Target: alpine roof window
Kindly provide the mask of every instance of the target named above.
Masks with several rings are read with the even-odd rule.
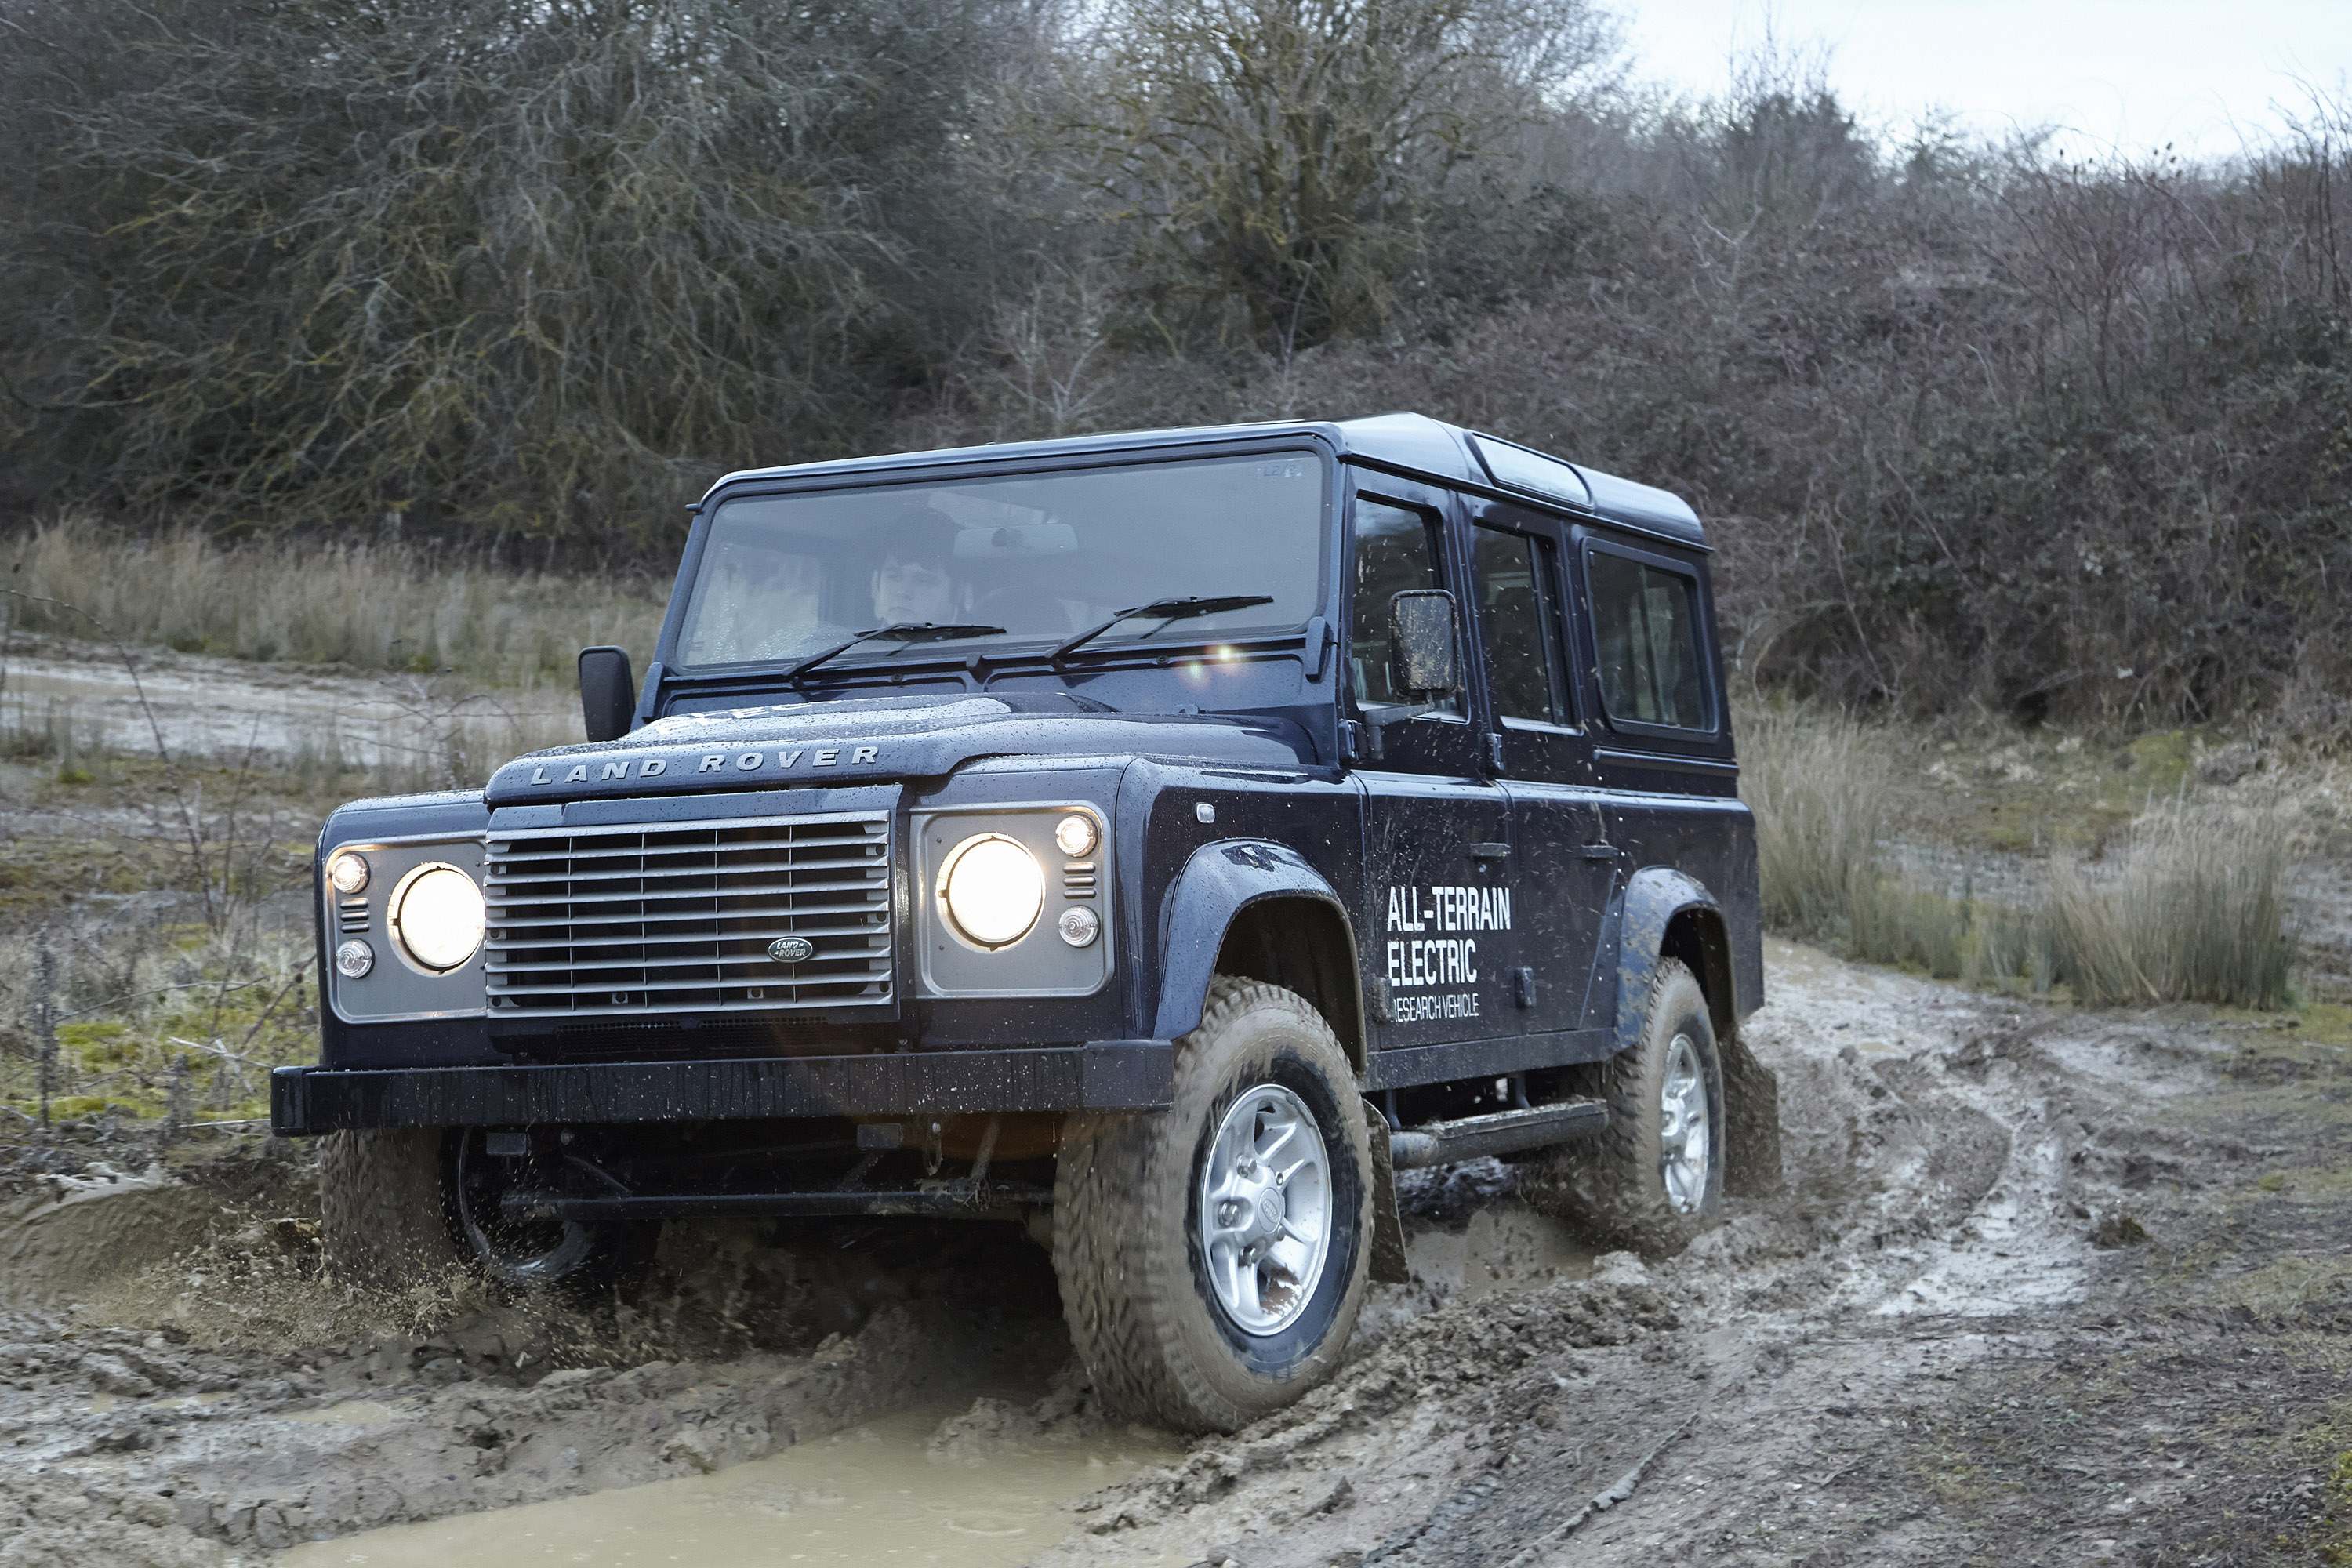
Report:
[[[1591,505],[1590,488],[1581,474],[1568,463],[1532,450],[1481,434],[1470,438],[1490,478],[1496,485],[1588,510]]]

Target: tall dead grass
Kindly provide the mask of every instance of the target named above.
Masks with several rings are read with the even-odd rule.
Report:
[[[226,544],[194,528],[131,536],[70,511],[0,543],[0,584],[17,591],[0,610],[16,627],[65,637],[93,637],[92,616],[126,642],[261,661],[280,660],[417,673],[448,672],[502,687],[569,681],[580,647],[613,643],[648,656],[664,611],[665,587],[642,578],[611,579],[436,563],[424,551],[396,542],[250,540]]]
[[[1742,725],[1742,793],[1756,815],[1762,910],[1768,926],[1866,961],[1911,967],[1945,978],[2045,994],[2062,986],[2074,1001],[2099,1006],[2179,1000],[2269,1009],[2287,1001],[2296,939],[2284,889],[2290,858],[2287,826],[2278,813],[2258,807],[2220,810],[2179,798],[2151,809],[2098,866],[2059,853],[2034,868],[2035,892],[2014,903],[1922,886],[1896,867],[1889,844],[1895,740],[1843,715],[1791,706],[1751,714]]]

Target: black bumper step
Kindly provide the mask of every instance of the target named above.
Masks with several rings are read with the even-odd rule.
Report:
[[[645,1121],[1156,1110],[1171,1103],[1174,1047],[1166,1041],[1115,1040],[1065,1047],[897,1052],[849,1056],[371,1069],[280,1068],[271,1074],[272,1130],[284,1137],[359,1129],[442,1126],[511,1127]]]

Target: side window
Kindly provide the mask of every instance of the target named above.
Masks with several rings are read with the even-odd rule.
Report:
[[[1403,704],[1410,699],[1393,687],[1389,663],[1389,602],[1400,591],[1441,588],[1433,521],[1420,511],[1360,497],[1354,505],[1355,577],[1349,645],[1351,690],[1360,705]],[[1450,698],[1439,711],[1458,714],[1459,698]]]
[[[1587,574],[1602,702],[1611,720],[1695,731],[1711,731],[1715,726],[1699,658],[1697,584],[1691,576],[1595,549],[1587,556]]]
[[[1539,540],[1481,526],[1474,531],[1474,555],[1489,685],[1497,716],[1559,724],[1567,722],[1559,674],[1559,622],[1549,548]]]

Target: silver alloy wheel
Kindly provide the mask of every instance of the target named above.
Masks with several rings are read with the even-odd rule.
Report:
[[[1661,1173],[1667,1197],[1677,1211],[1687,1214],[1698,1211],[1706,1201],[1711,1153],[1707,1092],[1696,1047],[1688,1034],[1677,1033],[1668,1046],[1660,1098],[1660,1147]]]
[[[1330,1165],[1325,1142],[1312,1112],[1294,1092],[1277,1084],[1261,1084],[1237,1095],[1208,1146],[1199,1181],[1198,1240],[1213,1290],[1228,1318],[1243,1331],[1258,1338],[1276,1334],[1298,1319],[1315,1292],[1328,1255],[1333,1206]]]

